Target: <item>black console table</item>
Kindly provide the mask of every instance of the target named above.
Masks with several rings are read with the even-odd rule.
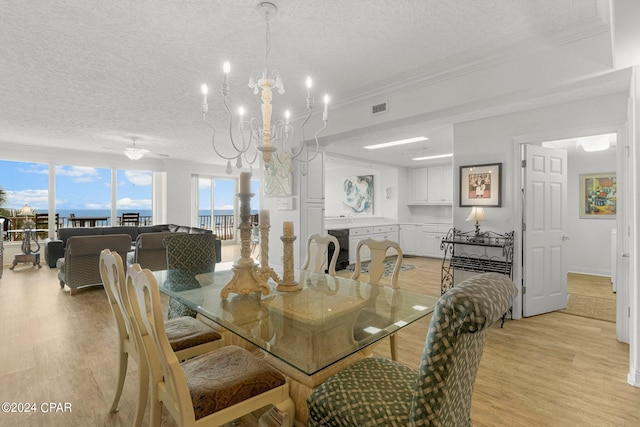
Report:
[[[475,231],[464,232],[452,227],[441,243],[441,249],[444,253],[441,274],[441,295],[455,285],[455,271],[486,272],[494,272],[507,275],[512,279],[514,236],[514,231],[501,234],[490,231],[483,232],[477,235]],[[505,315],[501,321],[504,323]]]

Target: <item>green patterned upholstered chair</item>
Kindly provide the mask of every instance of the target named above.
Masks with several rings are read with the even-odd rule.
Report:
[[[172,270],[168,273],[173,276],[170,282],[175,291],[194,289],[201,286],[194,276],[214,271],[216,262],[215,241],[216,237],[212,234],[184,234],[180,233],[164,238],[164,245],[166,249],[167,261],[167,269]],[[168,318],[187,316],[196,317],[196,312],[170,297],[169,302]]]
[[[487,330],[510,307],[517,290],[514,284],[507,276],[494,273],[487,273],[471,277],[445,293],[438,302],[431,320],[420,366],[417,372],[403,364],[379,357],[370,357],[356,363],[330,378],[313,392],[307,400],[309,411],[308,426],[355,426],[362,427],[385,426],[445,426],[458,427],[471,426],[470,412],[473,387],[484,346]]]

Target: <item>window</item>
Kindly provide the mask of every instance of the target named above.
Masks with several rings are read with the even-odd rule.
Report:
[[[48,181],[49,165],[40,163],[8,161],[0,160],[0,186],[5,191],[6,200],[0,207],[0,215],[8,218],[10,222],[4,226],[6,230],[18,230],[22,229],[24,218],[19,216],[20,209],[27,203],[36,213],[46,213],[48,209]],[[10,232],[7,237],[12,240],[22,239],[21,233]]]
[[[111,170],[106,168],[100,168],[66,165],[56,165],[56,212],[60,217],[61,225],[70,227],[77,224],[71,217],[107,217],[95,225],[107,225],[111,223],[109,219],[111,215]]]
[[[237,227],[239,205],[236,204],[237,182],[237,178],[212,178],[198,177],[198,225],[203,228],[212,229],[215,234],[222,240],[233,240],[237,237],[235,232]],[[255,194],[251,201],[251,213],[255,218],[252,219],[257,221],[258,204],[259,200],[260,180],[251,180],[251,191]]]
[[[117,211],[117,216],[120,217],[123,212],[138,212],[140,215],[140,225],[152,225],[152,172],[148,171],[122,170],[117,170],[117,191],[116,189],[117,199],[116,205]]]
[[[55,194],[49,194],[49,164],[0,160],[0,187],[5,191],[6,199],[0,207],[0,215],[9,218],[10,223],[4,225],[9,231],[22,229],[24,218],[17,215],[26,203],[37,213],[48,213],[49,198],[55,198],[55,212],[59,217],[59,227],[71,226],[90,225],[90,222],[72,221],[71,217],[91,217],[105,219],[94,221],[95,225],[110,225],[119,223],[117,219],[124,212],[138,212],[140,216],[140,223],[150,225],[152,221],[152,197],[153,191],[151,171],[122,170],[69,165],[55,165]],[[13,240],[22,238],[21,233],[11,231],[8,236]],[[45,238],[47,233],[38,233],[39,238]],[[112,176],[115,176],[116,186],[112,187]]]

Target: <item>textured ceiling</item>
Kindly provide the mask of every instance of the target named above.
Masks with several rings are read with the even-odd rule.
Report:
[[[258,115],[258,101],[246,86],[248,75],[264,68],[265,23],[255,9],[256,0],[171,0],[82,0],[3,0],[0,15],[0,142],[101,151],[128,146],[131,136],[138,136],[138,146],[179,159],[218,163],[210,147],[210,133],[201,118],[199,84],[207,81],[211,87],[210,108],[218,105],[222,61],[229,59],[232,63],[231,81],[233,105],[245,104],[253,115]],[[469,60],[490,51],[499,51],[512,43],[557,32],[598,18],[597,0],[458,0],[454,2],[415,0],[378,1],[374,0],[277,0],[279,13],[271,19],[272,48],[269,64],[281,72],[287,91],[284,96],[274,95],[274,115],[285,106],[301,114],[305,99],[304,78],[310,74],[314,79],[318,104],[324,92],[330,92],[333,103],[345,103],[377,88],[453,64]],[[370,142],[383,141],[401,132],[386,131],[366,137]],[[223,123],[224,116],[219,109],[212,111],[214,123]],[[432,132],[449,136],[450,130],[437,125]]]

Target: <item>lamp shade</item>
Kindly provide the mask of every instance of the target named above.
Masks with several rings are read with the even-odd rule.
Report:
[[[31,207],[26,204],[21,208],[20,215],[29,216],[33,215],[33,211]]]
[[[483,208],[481,207],[473,207],[470,214],[469,215],[466,219],[466,221],[476,221],[474,222],[482,221],[486,220],[486,216]]]

